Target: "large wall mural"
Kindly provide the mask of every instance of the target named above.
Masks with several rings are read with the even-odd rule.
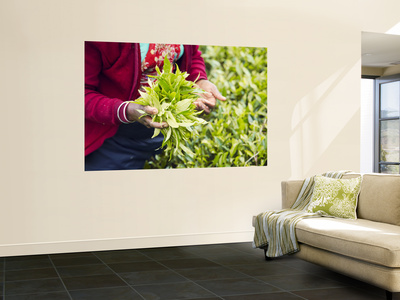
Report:
[[[245,47],[142,43],[85,42],[85,171],[106,170],[189,168],[267,166],[267,48]]]

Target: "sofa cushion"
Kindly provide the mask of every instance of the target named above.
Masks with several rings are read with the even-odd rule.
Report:
[[[362,176],[356,178],[348,179],[338,179],[321,176],[315,176],[315,183],[313,192],[307,212],[342,218],[353,219],[357,218],[356,210],[358,197],[361,185]]]
[[[379,222],[383,222],[391,224],[400,225],[400,175],[370,174],[364,174],[359,199],[357,213],[359,218],[361,218]]]
[[[361,260],[389,267],[400,268],[400,227],[394,225],[376,222],[363,219],[352,220],[344,219],[338,219],[326,217],[316,218],[304,219],[299,222],[296,227],[296,234],[299,242],[315,247]]]

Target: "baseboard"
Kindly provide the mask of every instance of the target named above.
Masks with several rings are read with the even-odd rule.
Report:
[[[202,233],[190,234],[168,235],[138,237],[116,238],[100,239],[45,242],[32,243],[10,244],[0,245],[0,257],[12,256],[44,254],[65,253],[109,250],[132,249],[180,246],[229,243],[240,242],[248,242],[252,240],[254,231],[243,231],[241,232]]]

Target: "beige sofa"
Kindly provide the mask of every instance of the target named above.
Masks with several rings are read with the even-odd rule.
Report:
[[[357,220],[352,220],[322,217],[301,220],[296,227],[296,233],[300,246],[300,251],[294,255],[301,259],[323,266],[338,272],[372,284],[386,290],[387,299],[392,299],[392,292],[400,292],[400,175],[370,174],[364,174],[357,208]],[[282,181],[282,208],[289,208],[295,200],[299,192],[303,182],[302,180]],[[347,174],[343,178],[352,178],[360,174]]]

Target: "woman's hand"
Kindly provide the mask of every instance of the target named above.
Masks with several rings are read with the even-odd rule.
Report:
[[[129,121],[136,121],[142,124],[148,128],[158,128],[160,129],[168,127],[168,124],[165,122],[160,123],[156,122],[153,122],[152,118],[149,115],[156,115],[158,112],[156,108],[154,107],[148,106],[144,106],[139,104],[133,103],[129,103],[127,107],[127,117]],[[139,112],[138,110],[144,111],[145,113],[150,114],[148,115],[143,116],[143,113]]]
[[[202,79],[196,82],[197,86],[205,91],[205,93],[200,94],[198,99],[194,102],[198,110],[203,110],[208,115],[211,111],[216,105],[217,100],[225,101],[226,99],[218,90],[218,89],[214,84],[207,80]]]

